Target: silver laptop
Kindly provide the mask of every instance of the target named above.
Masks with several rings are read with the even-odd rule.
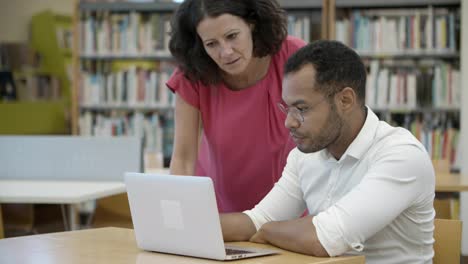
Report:
[[[220,260],[229,260],[275,254],[280,252],[266,249],[233,247],[224,245],[212,179],[206,177],[182,176],[127,172],[125,176],[125,180],[136,239],[138,247],[144,250]]]

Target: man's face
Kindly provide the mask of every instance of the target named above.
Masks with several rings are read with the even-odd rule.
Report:
[[[315,81],[315,69],[311,64],[307,64],[298,71],[285,75],[283,85],[282,97],[284,102],[288,108],[297,108],[302,115],[303,121],[295,117],[291,113],[287,115],[285,125],[290,131],[291,136],[295,142],[299,150],[305,153],[310,153],[322,150],[335,143],[341,134],[343,125],[343,121],[336,109],[334,102],[330,102],[324,95],[314,89]]]

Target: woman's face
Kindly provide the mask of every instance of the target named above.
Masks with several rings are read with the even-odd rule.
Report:
[[[205,17],[197,26],[197,32],[201,39],[207,53],[211,58],[218,65],[221,70],[230,75],[238,75],[244,73],[252,59],[253,53],[252,27],[241,18],[230,14],[223,14],[217,17]]]

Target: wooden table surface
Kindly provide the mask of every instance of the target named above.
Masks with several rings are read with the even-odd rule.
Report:
[[[92,264],[107,263],[119,264],[128,263],[146,264],[152,263],[173,264],[224,263],[219,261],[142,251],[137,248],[133,230],[121,228],[108,227],[108,228],[93,229],[12,238],[0,239],[0,263],[39,263],[43,264],[68,263]],[[260,257],[228,262],[229,263],[256,264],[274,264],[325,263],[330,264],[334,263],[347,264],[364,264],[366,259],[362,256],[352,257],[318,258],[286,251],[280,249],[281,253],[277,255]],[[231,244],[253,247],[272,248],[271,246],[244,242]]]

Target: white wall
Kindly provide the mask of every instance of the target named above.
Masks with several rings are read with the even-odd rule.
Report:
[[[64,14],[71,15],[73,12],[73,6],[74,0],[0,0],[0,42],[23,42],[28,41],[28,35],[30,19],[36,13],[49,9],[60,14]]]

